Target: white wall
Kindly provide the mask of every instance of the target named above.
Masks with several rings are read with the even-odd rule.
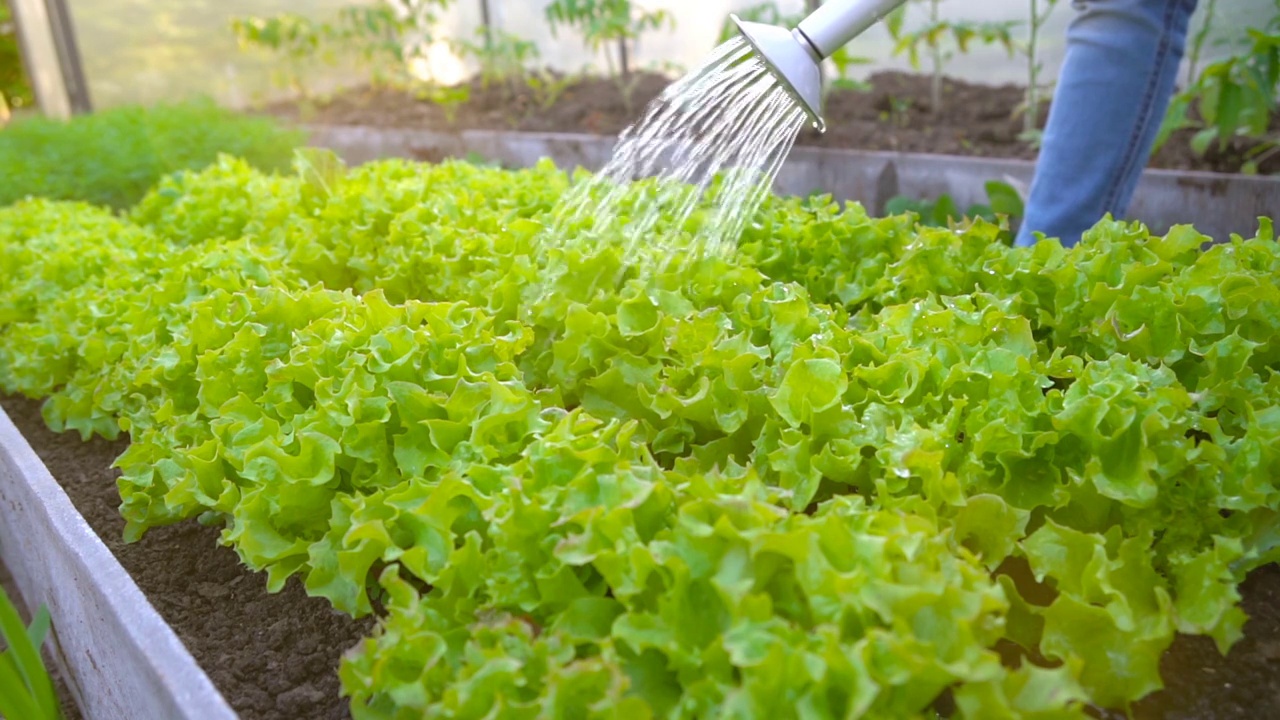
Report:
[[[242,105],[276,93],[271,81],[271,62],[267,57],[246,55],[237,50],[228,26],[232,16],[290,11],[326,18],[343,5],[377,0],[70,0],[95,105],[101,107],[207,93],[228,104]],[[670,11],[677,19],[677,29],[648,35],[634,49],[640,67],[693,67],[712,49],[727,13],[755,4],[755,0],[638,0],[641,4]],[[605,67],[603,56],[591,54],[571,31],[553,37],[542,14],[548,0],[490,0],[500,28],[538,42],[546,64],[565,70]],[[948,73],[984,83],[1018,82],[1025,77],[1024,60],[1010,60],[1002,49],[984,48],[952,60]],[[1029,0],[944,0],[942,6],[945,17],[981,20],[1024,19]],[[1249,18],[1267,17],[1274,0],[1227,0],[1218,4],[1219,37],[1239,36]],[[908,68],[904,59],[891,57],[892,45],[882,27],[874,28],[855,41],[855,54],[876,59],[876,65],[859,68],[859,76],[882,68]],[[1044,58],[1051,77],[1061,59],[1063,31],[1074,12],[1068,0],[1062,0],[1044,33]],[[479,24],[479,0],[459,0],[442,25],[449,32],[471,35]],[[464,65],[446,51],[435,52],[431,69],[443,80],[454,80],[466,72]],[[321,72],[322,87],[353,77],[345,71]],[[803,0],[778,0],[784,12],[797,12],[803,5]]]

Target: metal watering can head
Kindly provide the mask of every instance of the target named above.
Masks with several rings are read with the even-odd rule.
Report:
[[[824,4],[792,30],[760,23],[744,21],[735,15],[730,16],[746,40],[796,101],[808,114],[818,130],[824,132],[821,62],[902,4],[906,0],[833,0]]]

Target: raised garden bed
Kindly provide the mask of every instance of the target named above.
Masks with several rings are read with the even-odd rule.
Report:
[[[338,695],[337,658],[370,631],[370,621],[357,621],[334,611],[324,599],[310,598],[296,581],[279,594],[268,594],[263,577],[244,568],[233,550],[217,545],[218,530],[192,521],[157,530],[136,544],[125,543],[113,462],[127,446],[127,441],[110,442],[97,437],[85,442],[73,433],[52,433],[41,418],[38,402],[15,396],[0,396],[0,405],[101,542],[111,552],[240,719],[349,719],[349,707]],[[178,688],[192,718],[220,717],[210,702],[189,693],[194,688]],[[102,713],[101,689],[92,685],[79,691],[90,709]],[[55,632],[62,617],[54,614]],[[62,627],[62,638],[74,628]],[[99,635],[93,642],[110,644]],[[131,717],[162,717],[134,713]]]
[[[993,86],[950,80],[944,83],[944,112],[934,113],[929,105],[930,81],[926,76],[883,71],[870,77],[868,90],[834,89],[827,104],[828,132],[803,131],[775,186],[781,194],[831,193],[836,199],[858,201],[879,214],[894,196],[928,201],[947,195],[961,208],[987,202],[984,185],[989,181],[1015,181],[1025,187],[1031,182],[1037,149],[1019,138],[1023,124],[1012,112],[1024,98],[1022,88],[1013,85]],[[351,162],[394,156],[430,160],[477,155],[515,167],[526,167],[546,156],[562,167],[597,169],[607,160],[613,140],[671,80],[653,73],[638,76],[630,100],[625,102],[616,82],[591,77],[573,82],[555,102],[543,108],[522,83],[466,83],[468,100],[451,108],[392,89],[355,88],[323,100],[271,104],[263,111],[311,129],[313,143],[333,148]],[[1160,233],[1177,224],[1190,224],[1218,239],[1253,233],[1257,217],[1280,215],[1280,176],[1280,152],[1262,164],[1259,176],[1237,175],[1246,152],[1258,143],[1237,137],[1223,149],[1212,146],[1203,157],[1191,151],[1192,130],[1180,130],[1155,154],[1129,208],[1128,218],[1141,221]]]
[[[217,530],[191,522],[151,533],[140,544],[123,544],[113,461],[128,444],[95,438],[85,442],[72,433],[51,433],[40,416],[39,403],[21,397],[0,395],[0,407],[21,433],[78,510],[164,618],[242,720],[350,718],[349,705],[337,695],[337,658],[370,630],[371,620],[357,621],[334,611],[321,599],[308,597],[295,581],[278,595],[267,594],[261,575],[248,571],[230,549],[217,546]],[[1242,587],[1243,608],[1250,617],[1243,640],[1224,658],[1208,638],[1180,636],[1160,661],[1167,688],[1144,699],[1133,709],[1136,720],[1246,720],[1280,713],[1280,566],[1273,565],[1254,572]],[[102,698],[80,692],[81,702],[101,713]],[[216,717],[215,708],[203,707],[190,718]],[[1097,712],[1098,718],[1121,720],[1121,713]],[[13,438],[8,438],[0,453],[13,452]],[[103,693],[98,686],[90,686],[89,693]],[[69,720],[76,717],[76,708],[69,708]]]
[[[828,131],[822,135],[807,129],[797,141],[800,147],[1033,160],[1037,150],[1019,139],[1024,124],[1012,114],[1024,99],[1023,89],[1014,85],[992,86],[953,80],[944,82],[944,112],[935,113],[929,108],[930,78],[899,72],[880,72],[869,78],[870,91],[832,90],[826,110]],[[345,91],[323,101],[272,104],[263,111],[299,123],[455,132],[484,130],[603,135],[616,135],[636,120],[641,109],[671,82],[666,76],[650,74],[639,77],[630,102],[625,102],[617,84],[607,79],[589,78],[573,83],[550,107],[540,107],[523,84],[486,86],[476,79],[467,84],[470,100],[452,109],[394,90],[359,88]],[[1176,132],[1151,160],[1152,168],[1227,173],[1238,172],[1244,152],[1254,144],[1237,138],[1223,150],[1213,148],[1202,158],[1190,150],[1191,129]],[[1263,174],[1280,172],[1280,155],[1274,156],[1259,169]],[[1280,132],[1280,118],[1272,127]]]
[[[180,554],[177,545],[215,545],[196,517],[223,524],[244,561],[272,572],[287,594],[294,575],[338,608],[379,617],[377,630],[344,665],[343,688],[381,712],[478,716],[498,702],[569,703],[577,713],[607,699],[643,710],[690,702],[757,702],[775,717],[781,692],[812,692],[849,710],[849,687],[886,714],[1037,706],[1080,713],[1085,699],[1117,707],[1138,696],[1144,717],[1173,717],[1202,700],[1217,712],[1272,713],[1276,578],[1273,544],[1280,329],[1272,312],[1277,248],[1272,234],[1211,249],[1190,230],[1155,238],[1109,223],[1078,248],[1006,249],[984,227],[936,230],[816,204],[770,200],[734,255],[611,283],[624,256],[617,239],[569,231],[560,266],[543,268],[539,232],[567,183],[552,167],[513,173],[455,163],[434,167],[393,163],[269,178],[227,159],[205,172],[172,177],[125,218],[83,206],[36,202],[4,210],[8,324],[0,349],[5,385],[48,400],[45,417],[60,427],[132,436],[55,472],[93,488],[105,521],[119,504],[141,551],[140,567],[173,566],[152,604],[194,602],[252,605],[239,569]],[[52,468],[79,439],[45,434],[33,402],[9,402]],[[298,654],[323,659],[301,669],[320,673],[353,638],[336,634],[328,651],[288,646],[279,665],[251,664],[239,674],[277,673]],[[218,634],[306,635],[288,620],[259,632],[249,612],[208,623]],[[811,659],[794,688],[775,688],[764,658],[783,669],[798,652]],[[323,714],[322,679],[299,674],[293,701]],[[1238,572],[1258,566],[1244,584],[1250,623],[1235,608]],[[271,685],[256,712],[278,714],[285,687]],[[1245,635],[1221,666],[1209,634],[1224,643]],[[230,639],[201,661],[216,676]],[[664,248],[640,247],[642,262],[668,261]],[[308,623],[299,597],[286,609]]]
[[[859,201],[871,212],[882,216],[890,199],[900,196],[928,200],[948,194],[961,208],[987,201],[985,184],[991,180],[1030,182],[1035,164],[1026,160],[799,147],[792,150],[775,183],[775,192],[788,195],[829,194],[838,201]],[[310,143],[332,149],[351,164],[398,156],[436,163],[447,158],[479,157],[511,167],[530,167],[547,157],[560,167],[599,170],[609,159],[616,139],[611,136],[494,130],[470,130],[453,132],[361,125],[308,125]],[[1258,177],[1185,171],[1147,170],[1136,192],[1127,217],[1145,222],[1153,232],[1162,233],[1174,225],[1190,224],[1215,239],[1226,240],[1234,233],[1249,237],[1258,229],[1257,218],[1280,215],[1280,177]]]
[[[50,652],[66,694],[88,718],[207,718],[221,720],[233,715],[176,637],[81,516],[9,419],[0,413],[0,555],[18,590],[18,597],[26,607],[46,605],[52,618]]]

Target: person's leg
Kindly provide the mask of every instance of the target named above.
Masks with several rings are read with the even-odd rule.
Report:
[[[1067,32],[1067,49],[1042,142],[1042,146],[1017,244],[1034,245],[1036,231],[1071,246],[1107,213],[1119,216],[1126,212],[1174,90],[1190,20],[1197,0],[1077,0],[1073,4],[1079,12]]]

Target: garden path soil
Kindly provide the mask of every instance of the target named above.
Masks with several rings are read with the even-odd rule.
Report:
[[[218,530],[191,521],[151,531],[138,543],[127,544],[122,541],[124,522],[118,511],[120,501],[111,464],[127,446],[127,441],[110,442],[97,438],[82,443],[76,433],[56,434],[46,428],[37,403],[20,397],[0,395],[0,403],[100,538],[108,546],[243,720],[336,720],[350,717],[348,703],[340,697],[337,670],[340,656],[370,631],[372,620],[356,621],[333,610],[326,599],[307,597],[300,583],[292,579],[280,594],[267,594],[264,575],[250,572],[231,549],[217,545]]]
[[[1014,85],[991,86],[954,80],[945,81],[942,112],[931,112],[929,77],[889,70],[870,77],[868,91],[836,89],[827,102],[827,134],[806,130],[799,139],[799,145],[1035,160],[1036,149],[1019,139],[1023,121],[1013,114],[1023,100],[1023,89]],[[625,102],[618,84],[609,79],[589,78],[572,83],[551,107],[541,108],[529,89],[520,83],[483,85],[477,80],[468,83],[470,99],[452,110],[405,92],[388,89],[354,88],[324,100],[268,105],[263,111],[286,120],[313,123],[439,130],[487,129],[615,135],[637,120],[643,107],[669,84],[669,78],[655,74],[637,75],[630,102]],[[1243,154],[1253,143],[1237,139],[1224,152],[1212,148],[1204,159],[1195,155],[1188,146],[1193,130],[1177,132],[1152,160],[1151,167],[1236,173],[1241,166]],[[1261,166],[1262,173],[1280,172],[1279,152]],[[1271,128],[1280,133],[1279,115]],[[1041,111],[1041,125],[1048,110]]]
[[[85,444],[74,433],[55,435],[43,424],[37,402],[0,394],[2,406],[104,542],[108,545],[243,719],[348,718],[347,702],[339,700],[336,670],[339,657],[370,629],[371,621],[354,621],[331,610],[324,599],[308,598],[295,580],[279,595],[266,594],[263,576],[245,570],[231,550],[216,545],[217,530],[190,522],[151,531],[137,544],[123,544],[114,471],[109,466],[128,444],[94,439]],[[1243,638],[1224,659],[1209,638],[1179,636],[1160,664],[1168,688],[1150,696],[1134,708],[1136,720],[1241,720],[1280,716],[1280,566],[1273,565],[1255,571],[1242,586],[1243,608],[1250,618]],[[1107,720],[1121,720],[1121,713],[1098,713]]]

